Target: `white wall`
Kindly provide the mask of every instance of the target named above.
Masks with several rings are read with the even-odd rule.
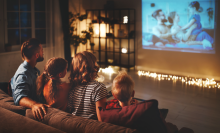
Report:
[[[136,9],[136,65],[136,69],[139,70],[151,71],[159,73],[164,73],[177,75],[190,76],[194,76],[202,78],[215,78],[216,80],[220,80],[220,47],[216,45],[216,54],[208,54],[188,53],[174,52],[168,51],[164,51],[148,50],[142,49],[142,36],[141,32],[142,27],[141,10],[141,0],[113,0],[115,4],[115,8],[132,8]],[[105,4],[107,0],[77,0],[79,1],[74,0],[70,0],[69,5],[69,10],[73,12],[79,12],[84,15],[86,9],[103,9]],[[216,44],[220,43],[217,39]],[[220,32],[217,30],[217,34]]]
[[[21,56],[21,52],[19,51],[13,51],[15,52],[10,52],[0,53],[0,82],[8,82],[14,75],[16,71],[19,66],[23,61]],[[51,48],[45,48],[43,49],[44,53],[44,61],[42,62],[37,63],[36,67],[41,71],[39,72],[43,72],[44,68],[44,66],[46,62],[50,57],[50,55],[48,54],[51,50]]]

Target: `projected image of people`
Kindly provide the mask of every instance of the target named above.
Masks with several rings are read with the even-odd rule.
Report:
[[[154,0],[153,4],[151,0],[142,0],[142,45],[144,49],[166,50],[175,51],[189,52],[206,53],[214,53],[215,51],[214,35],[215,31],[214,30],[215,17],[214,13],[215,9],[215,0],[207,0],[189,1],[191,0],[179,1],[177,2],[173,0]]]

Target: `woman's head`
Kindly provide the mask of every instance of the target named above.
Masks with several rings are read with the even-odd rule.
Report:
[[[65,59],[61,58],[53,57],[54,58],[50,58],[47,62],[44,69],[44,73],[48,75],[49,77],[54,78],[62,78],[66,75],[68,63]]]
[[[170,12],[168,18],[169,22],[172,24],[175,22],[179,22],[180,18],[179,20],[179,15],[174,11],[175,12]]]
[[[188,9],[191,14],[193,14],[197,11],[198,12],[202,12],[203,8],[202,10],[202,7],[200,7],[200,3],[198,1],[194,1],[190,3]]]
[[[72,85],[74,86],[86,84],[91,81],[98,77],[99,66],[98,66],[96,61],[97,61],[95,56],[91,53],[86,51],[78,53],[77,53],[73,59],[72,60],[71,73],[69,78]]]

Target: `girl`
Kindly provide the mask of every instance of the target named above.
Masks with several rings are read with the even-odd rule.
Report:
[[[68,105],[68,107],[73,115],[82,116],[80,117],[88,118],[97,119],[101,122],[100,112],[98,108],[99,107],[105,108],[106,103],[107,91],[105,85],[94,80],[98,77],[98,74],[99,68],[96,61],[96,57],[91,53],[86,51],[83,52],[79,53],[78,52],[72,60],[72,64],[71,71],[69,79],[70,79],[71,89],[72,89],[69,94]]]
[[[201,10],[203,10],[198,1],[194,1],[190,3],[188,7],[189,13],[192,15],[189,20],[189,23],[185,25],[185,26],[180,29],[184,30],[189,28],[194,24],[196,24],[197,27],[191,32],[191,35],[196,35],[196,40],[194,41],[203,41],[205,39],[211,43],[212,45],[213,41],[213,38],[208,34],[204,31],[202,31],[202,26],[200,21],[201,19],[200,20],[200,15],[198,13],[203,11]]]
[[[67,106],[67,101],[68,93],[70,88],[68,83],[62,82],[61,82],[60,78],[64,78],[67,72],[67,68],[68,64],[66,60],[62,58],[55,58],[55,57],[48,60],[45,66],[44,71],[37,79],[37,95],[42,97],[43,95],[43,102],[48,104],[55,108],[65,111]]]

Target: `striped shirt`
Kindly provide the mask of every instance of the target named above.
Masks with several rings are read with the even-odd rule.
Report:
[[[108,93],[106,88],[104,84],[97,81],[92,81],[85,85],[81,85],[74,88],[70,91],[68,99],[68,108],[71,109],[73,115],[80,116],[86,118],[98,119],[97,118],[96,111],[96,107],[95,103],[100,100],[107,97]]]

